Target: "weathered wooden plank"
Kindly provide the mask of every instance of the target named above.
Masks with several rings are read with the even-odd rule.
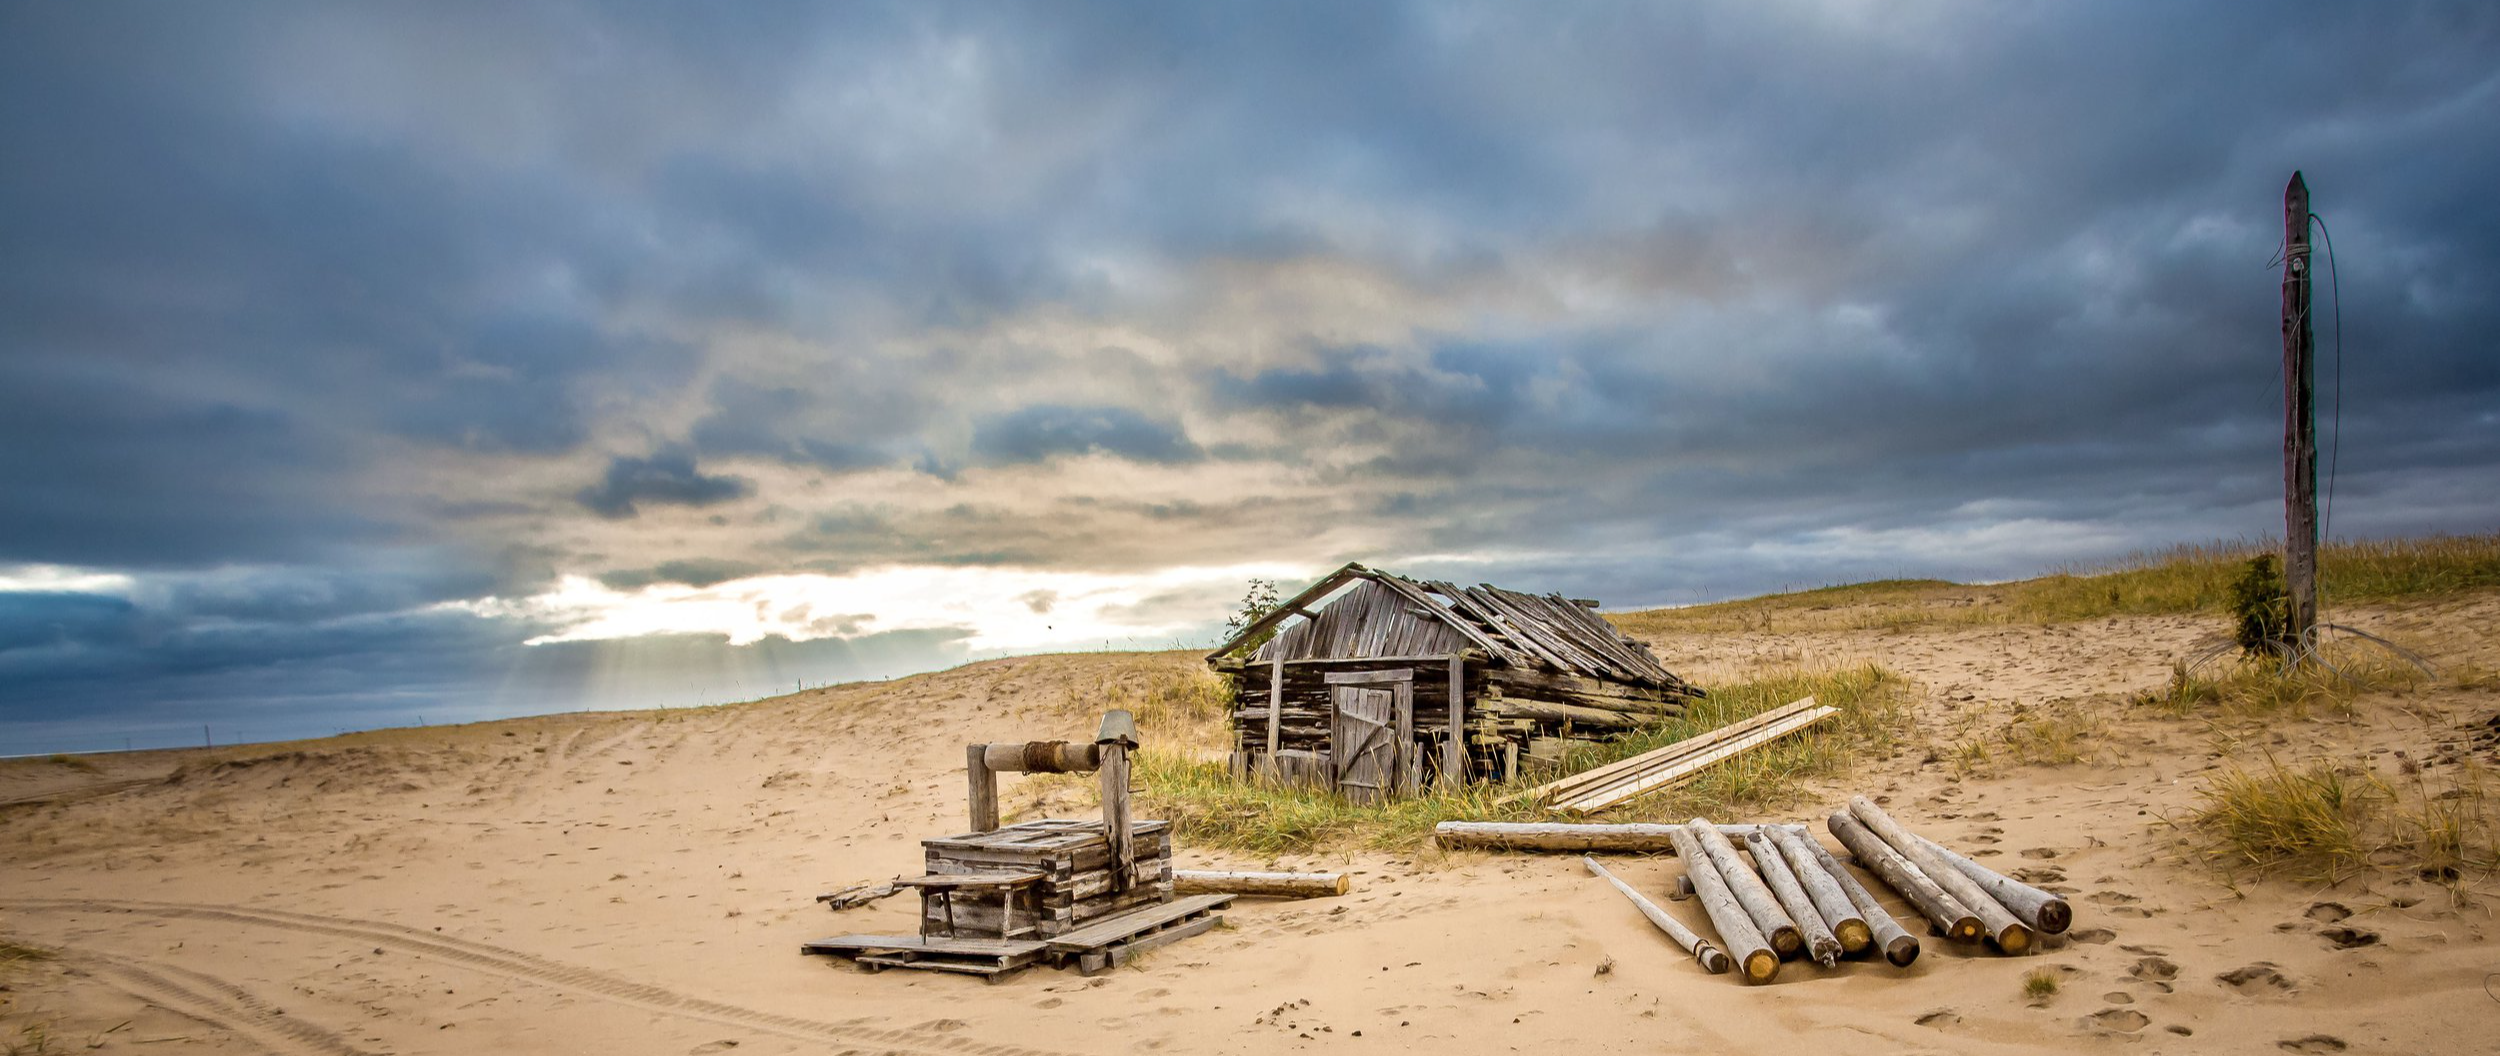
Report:
[[[1572,798],[1592,792],[1615,780],[1639,773],[1761,728],[1816,706],[1816,697],[1809,697],[1778,707],[1656,749],[1558,779],[1506,798],[1505,802],[1533,797],[1542,800]]]
[[[1837,713],[1837,708],[1819,707],[1716,745],[1696,754],[1679,758],[1658,768],[1647,770],[1556,805],[1562,809],[1583,812],[1599,811],[1643,795],[1680,784],[1697,776],[1709,767],[1745,752],[1801,731]]]
[[[1187,916],[1228,906],[1234,899],[1229,893],[1190,896],[1094,921],[1081,928],[1044,940],[1051,949],[1059,952],[1074,953],[1101,946]]]

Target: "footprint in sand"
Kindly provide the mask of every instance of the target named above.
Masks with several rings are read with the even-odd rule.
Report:
[[[2331,1035],[2309,1035],[2299,1039],[2279,1041],[2277,1046],[2285,1051],[2312,1056],[2344,1052],[2349,1046],[2342,1040]]]
[[[2245,995],[2264,996],[2277,996],[2295,991],[2295,985],[2271,963],[2261,961],[2219,974],[2216,979]]]
[[[2374,932],[2347,926],[2339,926],[2322,929],[2320,933],[2336,949],[2353,949],[2377,944],[2380,940],[2380,936]]]
[[[2058,856],[2055,850],[2047,848],[2030,848],[2019,851],[2021,857],[2032,859],[2052,859]]]
[[[1917,1017],[1914,1022],[1918,1025],[1940,1029],[1946,1027],[1957,1025],[1961,1022],[1961,1017],[1952,1008],[1938,1008],[1925,1013]]]
[[[2095,945],[2106,944],[2115,940],[2116,934],[2113,930],[2098,928],[2086,928],[2068,931],[2064,937],[2070,942]]]
[[[2304,914],[2308,919],[2324,924],[2338,923],[2350,917],[2352,912],[2340,903],[2332,902],[2320,902],[2312,904]]]
[[[689,1050],[689,1056],[707,1056],[711,1054],[723,1052],[736,1048],[740,1043],[735,1040],[724,1039],[706,1043],[696,1046]]]
[[[1063,999],[1056,997],[1048,997],[1033,1003],[1033,1007],[1041,1009],[1051,1009],[1059,1007],[1064,1003]]]
[[[2178,972],[2178,966],[2173,962],[2159,956],[2147,956],[2138,960],[2129,970],[2129,975],[2135,978],[2155,982],[2166,981],[2175,978]]]
[[[2118,1033],[2134,1033],[2149,1025],[2151,1021],[2146,1015],[2130,1008],[2108,1008],[2084,1017],[2081,1024],[2084,1028],[2092,1031]]]

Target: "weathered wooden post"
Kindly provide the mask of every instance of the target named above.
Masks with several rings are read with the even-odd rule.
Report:
[[[2318,533],[2313,373],[2314,355],[2311,310],[2311,261],[2309,193],[2302,175],[2296,170],[2284,192],[2284,265],[2281,300],[2285,398],[2284,469],[2286,513],[2285,578],[2288,598],[2286,631],[2295,649],[2305,649],[2313,639],[2317,615],[2316,560]]]
[[[970,831],[975,833],[994,832],[999,826],[996,776],[985,759],[987,744],[969,744],[967,748],[968,799]]]
[[[1125,710],[1113,710],[1106,713],[1097,736],[1098,767],[1106,840],[1110,849],[1112,886],[1115,891],[1125,891],[1133,885],[1135,857],[1131,810],[1129,753],[1138,743],[1136,726],[1132,714]]]

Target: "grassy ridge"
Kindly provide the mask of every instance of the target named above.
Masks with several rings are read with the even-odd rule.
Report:
[[[2182,546],[2136,555],[2102,566],[2064,570],[2039,578],[2003,584],[1967,585],[1938,580],[1888,580],[1680,608],[1609,614],[1616,624],[1634,635],[1679,632],[1837,630],[1947,624],[2054,623],[2118,616],[2224,611],[2230,583],[2250,556],[2273,549],[2263,541],[2236,541]],[[2500,533],[2339,542],[2321,548],[2321,590],[2325,604],[2433,598],[2500,586]]]

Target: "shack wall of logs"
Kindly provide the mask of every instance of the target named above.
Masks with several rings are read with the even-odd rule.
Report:
[[[1236,738],[1232,764],[1237,774],[1270,773],[1289,779],[1326,785],[1332,773],[1334,712],[1328,675],[1335,673],[1412,671],[1412,728],[1424,782],[1508,780],[1560,755],[1568,741],[1605,739],[1683,715],[1688,697],[1642,687],[1621,685],[1565,674],[1499,668],[1477,655],[1462,653],[1457,657],[1460,668],[1460,756],[1457,770],[1450,769],[1450,656],[1432,656],[1303,660],[1231,666],[1232,726]],[[1270,711],[1271,686],[1282,684],[1281,706]],[[1269,756],[1271,718],[1276,755]]]

